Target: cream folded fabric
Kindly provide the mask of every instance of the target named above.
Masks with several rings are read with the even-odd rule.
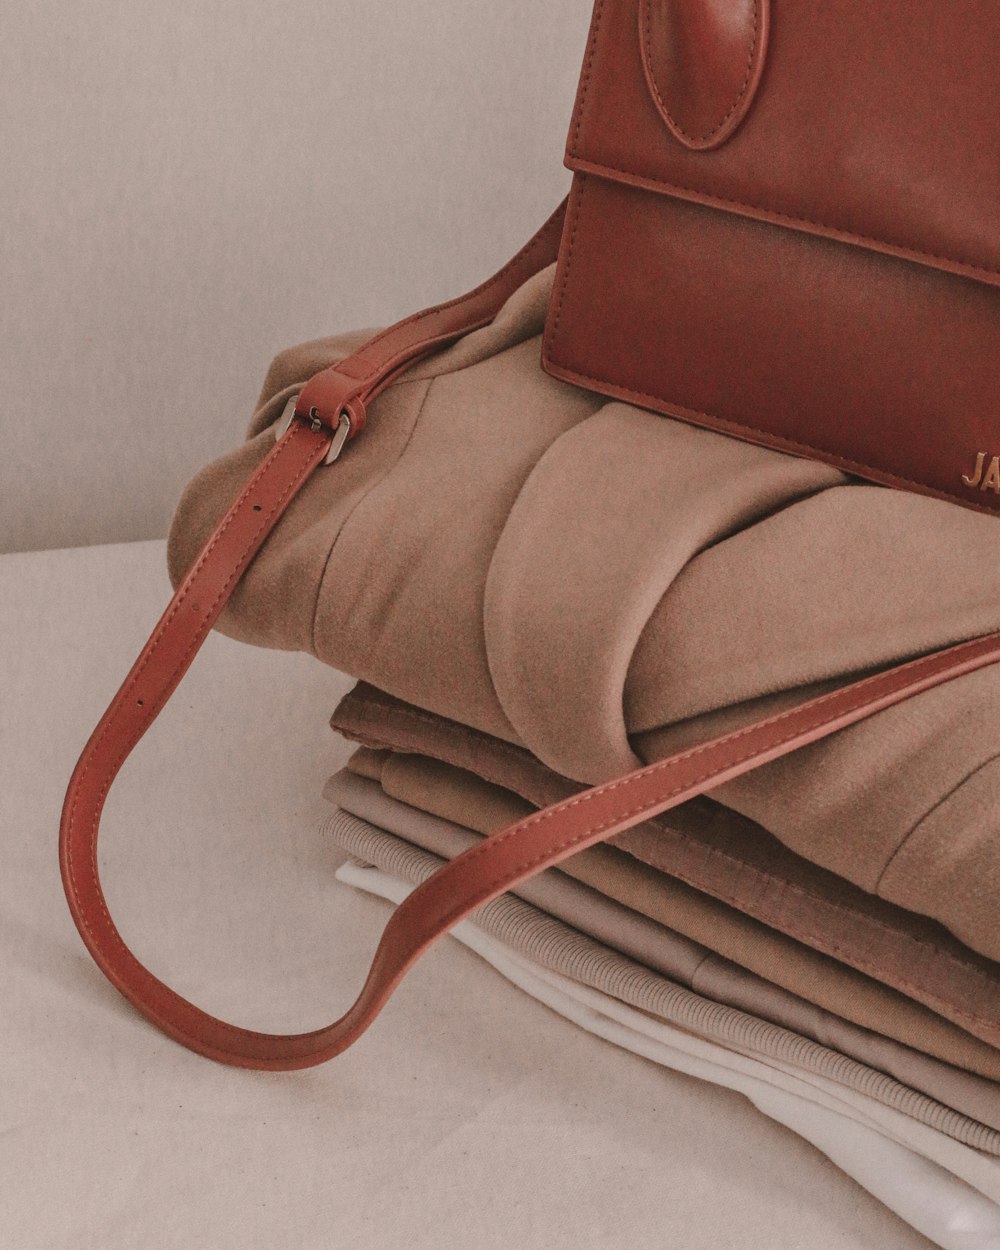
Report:
[[[966,949],[939,926],[878,900],[794,855],[764,831],[710,800],[701,800],[628,832],[567,862],[570,870],[611,896],[833,1012],[995,1080],[1000,1074],[1000,967]],[[522,749],[409,706],[360,684],[338,706],[331,724],[358,741],[391,748],[381,779],[385,788],[405,800],[463,824],[474,825],[473,814],[480,812],[480,832],[490,833],[530,811],[574,792],[574,784],[552,773]]]
[[[810,1083],[677,1029],[648,1014],[519,955],[467,920],[451,933],[515,985],[584,1030],[662,1066],[742,1093],[763,1113],[811,1143],[852,1178],[942,1250],[993,1250],[1000,1242],[1000,1214],[993,1177],[984,1168],[979,1154],[916,1124],[905,1127],[921,1139],[909,1145],[898,1139],[894,1115],[875,1105],[875,1119],[815,1078]],[[411,885],[371,866],[349,859],[335,875],[346,884],[399,904],[409,892]]]
[[[770,1115],[804,1135],[898,1213],[944,1248],[989,1247],[1000,1234],[1000,1163],[875,1099],[774,1058],[761,1059],[731,1044],[720,1044],[702,1030],[676,1026],[671,1014],[693,1004],[695,996],[617,956],[509,895],[489,902],[453,931],[523,988],[562,1010],[574,1003],[585,1011],[563,1010],[572,1019],[666,1065],[741,1090]],[[365,851],[359,858],[364,865],[368,852],[403,875],[347,864],[338,871],[339,878],[400,902],[415,882],[436,870],[435,858],[343,814],[336,830],[333,817],[326,828],[346,846],[352,842]],[[592,983],[608,977],[616,990],[609,995]],[[620,1028],[600,1028],[596,1015]]]
[[[557,773],[581,783],[597,781],[815,690],[933,647],[1000,627],[1000,603],[991,576],[1000,542],[998,520],[948,503],[858,482],[831,468],[702,430],[557,382],[539,369],[539,337],[552,281],[546,271],[516,293],[492,323],[408,372],[373,403],[367,426],[335,468],[313,476],[244,575],[220,624],[236,636],[268,645],[303,649],[417,706],[523,747]],[[995,666],[948,683],[715,790],[715,798],[763,825],[787,847],[871,894],[939,921],[973,950],[1000,959],[998,795],[1000,772],[1000,668]],[[246,475],[272,445],[271,427],[286,400],[312,372],[349,351],[357,336],[308,344],[278,356],[266,380],[249,442],[196,477],[180,504],[170,538],[170,569],[175,582]]]
[[[714,1002],[722,1004],[821,1044],[830,1055],[846,1056],[880,1072],[995,1131],[1000,1129],[1000,1083],[985,1080],[829,1013],[768,982],[701,945],[623,905],[557,868],[519,885],[512,893],[588,937]],[[323,794],[343,814],[359,819],[365,826],[394,836],[446,860],[481,842],[482,835],[391,797],[375,782],[344,769],[329,780]],[[1000,1132],[988,1139],[977,1136],[966,1139],[983,1149],[993,1149],[989,1142],[1000,1142]],[[838,1063],[831,1057],[828,1073],[837,1080]],[[343,824],[329,829],[338,842]],[[944,1119],[935,1125],[948,1133]]]

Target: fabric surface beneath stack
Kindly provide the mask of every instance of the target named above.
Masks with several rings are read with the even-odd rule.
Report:
[[[766,1059],[712,1036],[716,1031],[677,1026],[672,1019],[705,1001],[595,942],[517,898],[507,894],[486,904],[453,932],[526,991],[589,1030],[664,1065],[742,1091],[766,1114],[791,1128],[829,1155],[839,1166],[903,1218],[946,1250],[980,1250],[1000,1243],[1000,1165],[991,1158],[914,1119],[848,1087],[771,1056]],[[370,868],[346,864],[337,872],[340,879],[398,902],[420,881],[434,872],[441,860],[348,814],[337,811],[326,823],[326,832]]]
[[[684,806],[569,860],[562,866],[633,909],[641,911],[836,1014],[992,1079],[1000,1077],[1000,1051],[991,1042],[1000,1027],[1000,968],[966,950],[937,925],[865,894],[793,855],[762,830],[707,800]],[[331,721],[336,730],[365,743],[392,749],[382,784],[403,798],[464,825],[471,822],[463,813],[481,811],[481,832],[492,832],[536,807],[564,798],[576,788],[524,751],[456,723],[419,711],[360,683],[341,701]],[[439,767],[405,762],[413,752],[439,761]]]
[[[219,625],[249,642],[304,650],[417,706],[524,748],[554,772],[579,783],[597,782],[869,670],[1000,627],[1000,604],[991,575],[1000,545],[998,520],[958,506],[852,480],[835,469],[703,430],[558,382],[541,371],[539,339],[553,280],[549,270],[523,286],[491,323],[407,372],[372,404],[365,430],[331,471],[314,474],[241,579]],[[1000,960],[1000,848],[996,798],[1000,775],[1000,665],[947,683],[715,789],[713,797],[768,830],[782,845],[871,895],[937,921],[973,951]],[[179,580],[220,513],[273,443],[273,426],[287,400],[312,373],[356,347],[358,335],[306,344],[278,356],[267,376],[247,443],[198,475],[179,505],[170,540],[170,574]],[[995,1030],[1000,1013],[993,1011],[978,1031]]]
[[[625,906],[556,868],[520,884],[513,893],[546,914],[710,1001],[732,1008],[730,1041],[739,1036],[750,1051],[783,1055],[834,1080],[843,1081],[982,1150],[1000,1155],[1000,1084],[979,1078],[816,1007]],[[324,796],[341,811],[382,832],[391,834],[444,860],[453,858],[482,840],[482,835],[391,797],[373,781],[345,769],[329,780]],[[330,828],[336,840],[342,843],[341,826]],[[361,856],[356,844],[347,849]],[[928,1097],[914,1099],[913,1090]],[[880,1074],[895,1078],[886,1084]],[[789,1047],[792,1034],[800,1040]]]

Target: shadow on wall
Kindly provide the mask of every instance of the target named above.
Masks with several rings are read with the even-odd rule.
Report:
[[[241,438],[270,358],[285,345],[359,325],[380,324],[465,289],[489,274],[535,230],[569,185],[560,161],[591,9],[590,0],[485,4],[483,0],[385,1],[376,6],[332,0],[229,6],[97,0],[79,10],[54,0],[14,4],[0,51],[0,147],[14,176],[0,181],[0,252],[5,289],[0,328],[4,469],[0,503],[0,551],[160,537],[183,485],[199,467]],[[46,73],[24,76],[22,66],[45,64]]]

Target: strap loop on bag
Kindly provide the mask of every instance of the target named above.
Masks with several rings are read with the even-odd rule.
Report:
[[[77,927],[96,962],[122,994],[163,1031],[196,1052],[235,1066],[276,1070],[310,1067],[343,1052],[369,1026],[410,966],[430,944],[475,908],[548,866],[713,787],[932,686],[1000,659],[1000,634],[993,634],[912,660],[581,793],[526,818],[447,863],[399,906],[385,928],[360,997],[338,1021],[323,1029],[295,1035],[273,1035],[236,1027],[205,1013],[165,985],[134,957],[111,919],[98,878],[97,845],[101,811],[114,778],[182,678],[242,574],[298,491],[330,454],[336,441],[358,435],[368,403],[401,371],[436,348],[488,322],[519,285],[556,259],[564,209],[562,205],[526,247],[491,280],[461,299],[425,311],[381,333],[352,356],[313,378],[300,393],[288,428],[245,485],[203,547],[81,755],[68,787],[61,822],[60,863],[66,896]]]

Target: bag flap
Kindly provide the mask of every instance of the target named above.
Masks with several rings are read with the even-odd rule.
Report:
[[[566,156],[567,166],[794,229],[822,235],[1000,286],[1000,2],[995,0],[880,0],[872,5],[843,0],[703,0],[597,0]]]

